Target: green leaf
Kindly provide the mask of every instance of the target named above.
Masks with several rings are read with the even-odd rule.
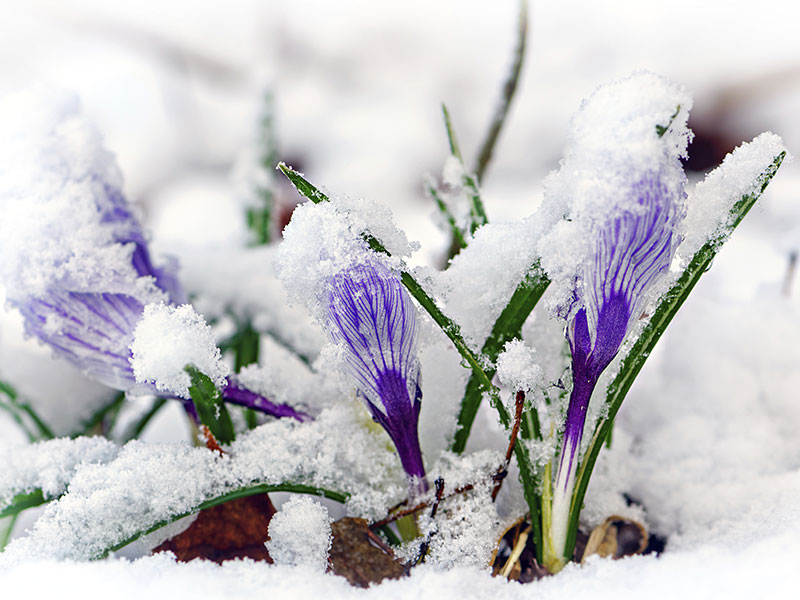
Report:
[[[513,54],[512,65],[508,76],[502,85],[501,99],[496,109],[488,130],[479,151],[474,170],[478,182],[483,182],[485,172],[491,160],[494,148],[507,118],[511,103],[517,89],[525,54],[528,25],[527,0],[521,0],[517,26],[517,39]]]
[[[622,360],[617,375],[608,387],[606,398],[607,412],[595,427],[594,433],[578,471],[575,490],[572,501],[565,556],[570,557],[574,548],[579,516],[592,471],[603,443],[609,436],[616,415],[630,387],[657,343],[671,321],[703,274],[710,269],[712,261],[729,235],[739,224],[764,191],[785,158],[786,152],[781,152],[757,179],[753,192],[743,196],[730,210],[727,227],[719,230],[705,245],[696,252],[686,269],[661,299],[651,318],[629,352]]]
[[[8,412],[14,420],[26,434],[32,442],[43,439],[51,439],[55,437],[51,429],[28,403],[20,401],[17,392],[10,384],[0,381],[0,392],[7,397],[7,401],[0,400],[0,408]]]
[[[431,197],[436,203],[437,207],[448,223],[454,243],[461,249],[466,247],[467,243],[463,233],[457,224],[455,218],[449,208],[440,196],[436,188],[432,183],[426,183],[426,190]]]
[[[681,109],[681,105],[677,105],[675,112],[671,116],[667,124],[662,126],[663,125],[656,125],[656,130],[658,137],[662,137],[668,131],[675,119],[678,115]]]
[[[99,434],[105,436],[112,430],[121,409],[125,401],[125,392],[114,393],[113,399],[95,412],[85,421],[80,429],[74,433],[71,437],[78,437],[84,435],[95,435]]]
[[[126,431],[121,440],[123,444],[139,437],[151,420],[166,404],[167,400],[163,398],[155,398],[152,403],[150,409],[131,425]]]
[[[484,344],[481,354],[491,366],[485,369],[485,374],[491,381],[496,371],[494,364],[498,356],[507,342],[520,336],[522,326],[549,284],[549,280],[537,262],[519,284],[508,303],[496,321],[489,336]],[[458,428],[450,448],[454,453],[462,453],[465,449],[468,438],[483,395],[484,387],[479,378],[473,373],[468,382],[461,404],[458,420]]]
[[[259,494],[265,494],[275,492],[284,492],[310,494],[330,499],[342,503],[346,502],[349,497],[348,493],[302,484],[288,482],[276,484],[262,484],[246,487],[206,500],[190,511],[177,514],[146,529],[138,532],[111,547],[95,558],[105,558],[109,553],[117,551],[140,538],[182,518],[236,499]]]
[[[247,209],[247,223],[254,235],[256,245],[263,245],[271,242],[271,226],[274,208],[274,200],[272,187],[268,184],[257,186],[256,192],[261,202],[261,206]],[[273,169],[277,161],[277,145],[274,120],[274,98],[272,92],[267,92],[264,97],[264,102],[260,126],[260,165],[266,173],[271,175]]]
[[[329,200],[328,196],[319,190],[304,178],[303,174],[296,171],[291,167],[287,165],[283,162],[279,162],[276,168],[282,172],[289,180],[298,192],[315,204]]]
[[[462,184],[468,192],[470,201],[470,233],[474,233],[478,228],[488,222],[487,216],[481,198],[478,183],[476,177],[469,172],[464,162],[452,124],[449,113],[445,105],[442,103],[442,110],[450,148],[451,154],[457,158],[462,168]]]
[[[260,334],[253,328],[251,323],[248,321],[240,324],[237,331],[234,335],[230,342],[230,348],[234,351],[235,357],[235,372],[239,372],[244,367],[258,362],[259,358],[260,344]]]
[[[218,442],[222,444],[229,444],[236,438],[232,422],[219,392],[210,378],[191,365],[187,365],[184,370],[190,375],[191,381],[189,391],[199,418],[202,424],[206,425]]]
[[[41,489],[37,489],[31,492],[20,494],[14,497],[12,501],[0,511],[0,518],[13,516],[29,508],[39,506],[47,502],[50,499],[45,499],[44,495]]]
[[[16,514],[5,519],[0,519],[0,553],[4,550],[10,540],[18,515]]]

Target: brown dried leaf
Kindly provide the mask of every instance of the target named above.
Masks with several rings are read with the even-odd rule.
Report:
[[[607,518],[604,523],[595,528],[590,535],[586,545],[582,560],[593,554],[597,554],[602,557],[609,557],[616,559],[644,552],[648,545],[649,538],[647,530],[638,522],[619,516],[614,515]]]
[[[259,494],[230,501],[224,504],[201,511],[196,519],[187,530],[156,547],[152,552],[172,551],[180,562],[187,562],[196,558],[205,558],[218,563],[237,558],[248,558],[273,563],[264,544],[268,538],[267,531],[270,520],[276,511],[267,494]]]
[[[366,520],[355,518],[344,518],[332,523],[332,546],[329,553],[329,569],[332,573],[344,577],[354,586],[365,588],[372,583],[378,583],[387,578],[393,579],[402,577],[408,573],[406,567],[391,554],[391,549],[385,546],[379,547],[380,540],[370,530]]]

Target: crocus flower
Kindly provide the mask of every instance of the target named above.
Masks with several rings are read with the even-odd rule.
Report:
[[[650,298],[648,293],[659,277],[668,271],[679,238],[674,229],[679,216],[680,192],[667,188],[655,173],[642,179],[630,192],[636,199],[630,209],[623,209],[607,221],[597,232],[595,260],[585,268],[581,292],[582,304],[568,323],[567,334],[572,355],[573,388],[569,400],[563,442],[554,489],[553,530],[566,533],[568,512],[575,481],[576,470],[589,400],[601,374],[614,358],[631,327],[641,315],[645,304]],[[563,545],[563,540],[556,540],[556,545]]]
[[[575,199],[570,220],[561,225],[563,232],[552,235],[556,243],[569,242],[575,250],[572,256],[578,266],[567,283],[566,332],[570,347],[573,385],[570,395],[560,453],[553,487],[552,522],[545,544],[545,561],[553,571],[563,564],[569,518],[589,401],[600,377],[619,351],[622,343],[653,297],[655,284],[667,272],[681,237],[677,227],[684,216],[685,177],[679,161],[689,135],[685,127],[686,111],[675,111],[676,104],[687,108],[690,101],[683,92],[657,76],[645,73],[600,88],[584,107],[573,123],[574,141],[560,172],[552,179],[555,192]],[[674,130],[659,126],[668,121]],[[633,99],[645,108],[639,109]]]
[[[6,139],[0,150],[3,165],[0,169],[0,207],[5,215],[0,226],[0,272],[9,303],[22,313],[27,334],[35,337],[94,379],[122,391],[137,390],[160,394],[153,386],[137,384],[130,361],[133,332],[147,304],[161,302],[180,304],[186,299],[172,265],[154,267],[143,230],[121,190],[121,176],[112,156],[103,147],[96,130],[79,114],[77,102],[72,97],[46,90],[4,99],[0,112],[0,131]],[[277,416],[289,416],[302,420],[307,416],[286,406],[279,406],[243,388],[228,377],[222,391],[225,400]]]
[[[373,418],[386,430],[396,447],[403,467],[409,479],[412,496],[424,493],[428,488],[417,431],[421,397],[416,332],[416,309],[398,277],[382,265],[377,263],[354,266],[331,277],[328,297],[329,327],[332,338],[343,346],[348,370],[356,385],[358,394],[365,402]]]

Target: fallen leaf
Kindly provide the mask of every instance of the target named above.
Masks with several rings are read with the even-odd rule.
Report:
[[[354,586],[365,588],[372,583],[378,583],[387,578],[394,579],[402,577],[408,573],[405,565],[395,558],[387,546],[379,547],[382,542],[371,531],[366,520],[355,518],[344,518],[332,523],[332,544],[329,554],[330,572],[346,578]]]
[[[266,494],[260,494],[241,498],[201,511],[196,519],[186,530],[155,548],[153,552],[172,551],[180,562],[187,562],[196,558],[205,558],[218,563],[237,558],[248,558],[273,563],[264,544],[268,538],[267,530],[271,517],[277,512]]]

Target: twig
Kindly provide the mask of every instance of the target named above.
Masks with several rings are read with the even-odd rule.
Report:
[[[367,528],[367,534],[370,540],[374,543],[389,556],[395,559],[395,555],[391,547],[388,545],[378,536],[369,528]]]
[[[524,406],[525,394],[521,389],[516,394],[515,417],[504,462],[501,468],[495,476],[495,485],[491,495],[493,501],[495,501],[500,490],[503,482],[507,475],[508,469],[517,439],[520,427],[523,407]]]
[[[495,484],[492,494],[492,499],[495,500],[503,481],[507,475],[507,471],[514,449],[520,428],[525,396],[524,391],[518,391],[516,397],[515,416],[511,434],[504,462],[492,477]],[[371,529],[376,529],[424,509],[431,505],[430,501],[423,502],[398,512],[393,512],[398,508],[407,504],[408,500],[403,500],[389,510],[390,515],[370,525]],[[474,489],[474,484],[468,484],[454,490],[443,499],[447,499]]]
[[[443,477],[436,478],[435,484],[436,492],[430,515],[431,519],[434,519],[443,496],[445,484]],[[431,539],[435,534],[435,530],[433,530],[420,545],[417,563],[418,564],[424,561],[428,551]]]
[[[391,523],[404,517],[415,513],[426,508],[431,505],[431,502],[426,501],[418,504],[410,508],[391,514],[387,517],[370,525],[370,529],[376,529]],[[454,491],[441,499],[448,499],[471,490],[474,489],[474,484],[468,484],[454,490]],[[403,501],[396,506],[402,506],[408,501]]]
[[[480,149],[474,170],[477,180],[482,182],[485,171],[489,163],[500,132],[506,120],[511,103],[518,85],[520,75],[525,54],[528,21],[527,10],[527,0],[521,0],[518,22],[517,44],[514,51],[514,58],[509,75],[504,83],[500,103],[496,110],[485,139]]]

